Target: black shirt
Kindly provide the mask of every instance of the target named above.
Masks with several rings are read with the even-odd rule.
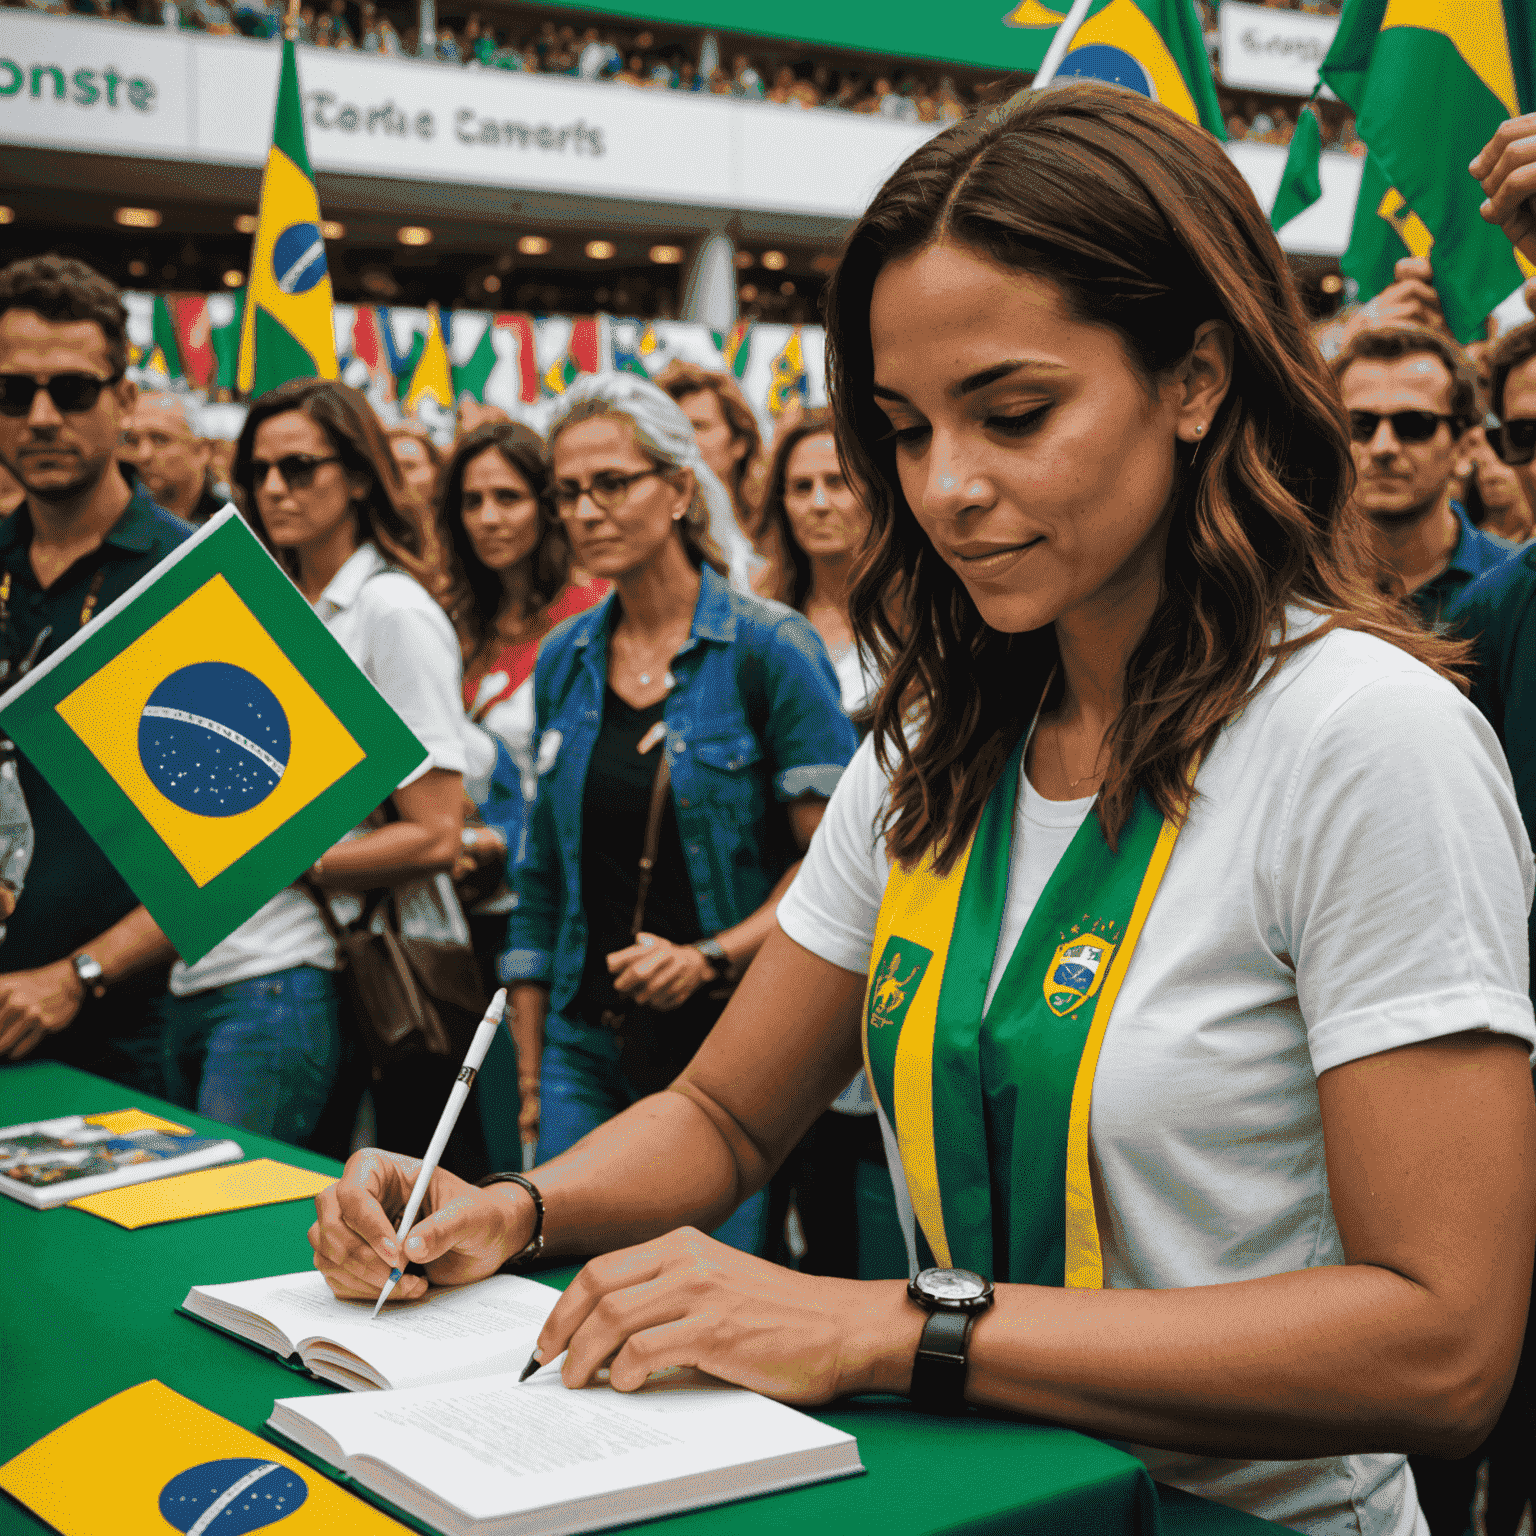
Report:
[[[34,825],[34,853],[21,897],[0,941],[0,973],[32,969],[63,959],[114,925],[139,904],[136,896],[56,793],[23,754],[18,754],[19,778]],[[123,514],[97,549],[82,557],[45,590],[40,589],[29,558],[34,526],[26,502],[0,524],[0,582],[8,573],[10,581],[0,638],[0,654],[10,658],[13,670],[46,627],[52,630],[33,659],[42,661],[79,631],[83,606],[93,594],[92,617],[102,611],[194,532],[189,524],[160,508],[137,486]]]
[[[656,728],[663,719],[664,700],[641,710],[631,707],[610,688],[605,689],[602,723],[590,759],[582,800],[581,888],[589,932],[584,970],[573,1011],[579,1016],[595,1021],[604,1009],[622,1009],[629,1001],[614,990],[605,957],[630,945],[644,834],[662,749]],[[643,920],[643,930],[676,943],[692,943],[703,936],[682,847],[673,802],[669,794],[663,813],[658,851]],[[650,750],[642,755],[638,746],[649,735],[654,735]]]

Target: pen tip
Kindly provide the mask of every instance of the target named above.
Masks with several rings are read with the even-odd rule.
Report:
[[[541,1363],[536,1352],[530,1358],[519,1377],[519,1383],[524,1382],[540,1368]]]

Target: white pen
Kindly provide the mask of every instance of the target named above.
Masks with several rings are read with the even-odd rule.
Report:
[[[396,1235],[402,1245],[414,1221],[432,1177],[454,1128],[466,1098],[502,1020],[507,994],[504,988],[497,991],[477,1030],[424,1158],[409,1199],[401,1216]],[[403,1267],[395,1267],[383,1288],[371,1317],[375,1318],[403,1274]]]

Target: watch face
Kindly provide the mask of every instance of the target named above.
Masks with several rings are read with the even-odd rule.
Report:
[[[917,1284],[925,1294],[935,1299],[945,1301],[967,1301],[979,1299],[986,1293],[987,1285],[983,1278],[973,1272],[957,1269],[931,1268],[921,1272],[917,1278]]]

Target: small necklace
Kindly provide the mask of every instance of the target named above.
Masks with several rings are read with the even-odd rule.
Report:
[[[1069,791],[1076,788],[1079,784],[1103,776],[1095,771],[1090,772],[1076,779],[1069,779],[1067,785]],[[1060,738],[1057,738],[1057,752],[1059,765],[1064,776],[1068,773]],[[1095,758],[1093,767],[1096,771],[1098,758],[1102,753],[1102,742],[1099,751]]]

